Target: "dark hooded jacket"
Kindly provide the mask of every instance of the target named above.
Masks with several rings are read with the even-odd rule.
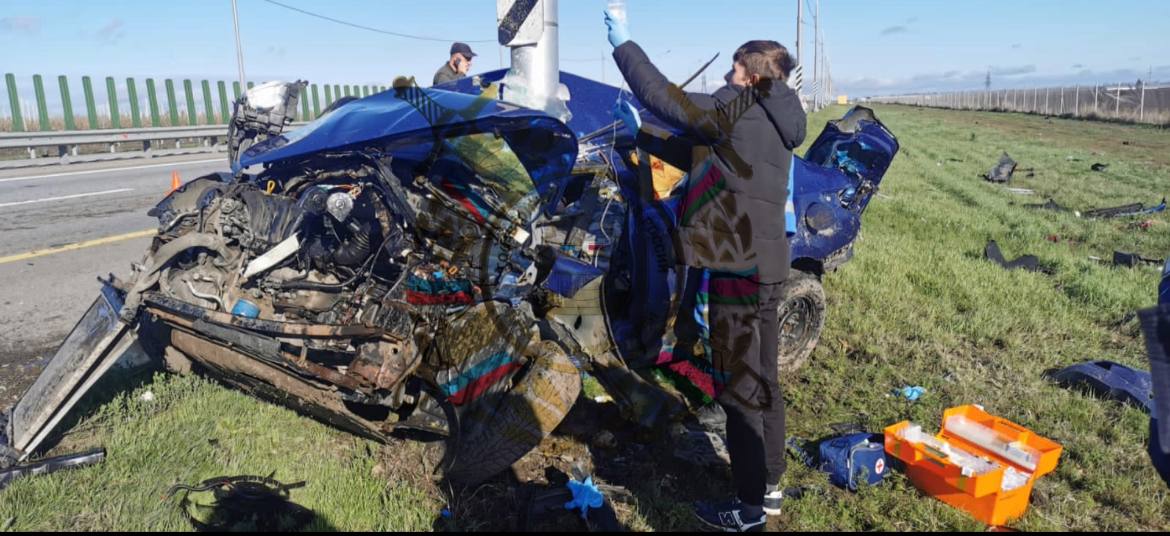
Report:
[[[789,247],[785,225],[785,207],[793,149],[803,143],[806,132],[806,117],[797,94],[781,82],[766,81],[753,88],[726,85],[711,95],[686,92],[668,81],[635,42],[629,41],[614,49],[614,58],[632,92],[651,114],[682,132],[690,148],[691,161],[679,166],[690,171],[679,215],[679,229],[674,242],[682,264],[757,277],[761,283],[779,283],[788,277]]]

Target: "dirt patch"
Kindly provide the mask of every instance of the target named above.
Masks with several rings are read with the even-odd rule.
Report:
[[[694,500],[726,498],[732,496],[730,472],[727,466],[701,467],[674,458],[673,438],[667,430],[646,431],[622,419],[616,406],[582,397],[554,434],[512,466],[511,470],[477,486],[460,489],[442,484],[432,474],[441,459],[441,442],[428,444],[410,440],[386,447],[374,471],[392,482],[408,482],[445,505],[446,515],[436,511],[434,529],[449,531],[546,531],[587,530],[578,514],[562,509],[569,497],[564,491],[575,466],[592,477],[609,500],[620,526],[629,530],[696,530],[700,528],[689,511]],[[771,519],[769,524],[779,528],[781,520]]]
[[[10,348],[0,349],[0,408],[4,408],[13,404],[25,390],[30,386],[56,349],[57,342],[35,344],[25,348]]]

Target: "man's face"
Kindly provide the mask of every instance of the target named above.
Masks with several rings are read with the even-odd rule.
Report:
[[[467,74],[471,67],[472,59],[462,55],[463,54],[457,54],[455,59],[456,65],[456,71],[461,74]]]

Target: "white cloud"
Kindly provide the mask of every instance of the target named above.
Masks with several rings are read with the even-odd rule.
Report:
[[[42,21],[40,17],[24,16],[9,16],[0,18],[0,33],[18,33],[35,34],[39,33]]]
[[[117,43],[125,36],[124,23],[121,18],[113,18],[98,29],[95,33],[96,38],[103,43],[112,44]]]

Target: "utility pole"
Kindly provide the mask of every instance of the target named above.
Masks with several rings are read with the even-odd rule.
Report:
[[[822,82],[820,79],[820,71],[819,67],[821,55],[821,47],[819,25],[819,4],[820,0],[816,0],[814,18],[814,86],[818,92],[814,96],[814,110],[818,110],[821,104]]]
[[[247,87],[245,79],[244,61],[240,36],[239,30],[238,17],[237,0],[232,0],[232,14],[237,56],[239,80],[241,91],[246,91]]]
[[[802,56],[801,52],[802,48],[802,24],[803,0],[796,0],[797,6],[796,33],[796,63],[798,66],[802,64]]]

